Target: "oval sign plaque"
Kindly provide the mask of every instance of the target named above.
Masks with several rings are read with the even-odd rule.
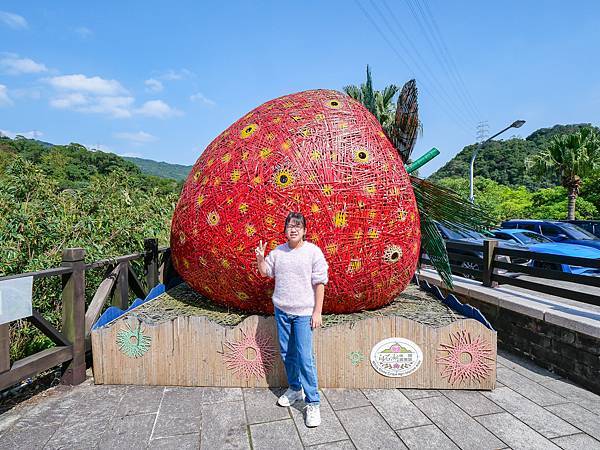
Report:
[[[385,339],[377,343],[372,349],[370,357],[373,368],[378,372],[387,377],[401,377],[409,375],[419,368],[423,359],[423,355],[419,346],[410,340],[403,338],[394,338]]]

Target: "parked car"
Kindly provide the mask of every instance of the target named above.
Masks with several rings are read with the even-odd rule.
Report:
[[[494,236],[487,236],[474,230],[462,229],[459,230],[451,229],[441,224],[436,222],[436,225],[446,243],[467,243],[482,246],[485,239],[489,239]],[[451,249],[450,260],[451,264],[470,269],[477,270],[483,269],[480,264],[476,262],[460,260],[460,255],[474,256],[482,260],[483,256],[483,252],[475,249],[471,250],[465,249]],[[498,245],[503,247],[520,248],[521,246],[513,243],[503,242]],[[468,278],[474,278],[473,275],[456,271],[456,274]],[[501,256],[497,259],[510,263],[510,258],[505,256]]]
[[[531,231],[542,235],[555,242],[560,242],[565,243],[576,244],[595,248],[600,250],[600,239],[591,233],[573,224],[559,221],[531,220],[510,220],[501,223],[501,228],[506,229],[518,229]]]
[[[518,229],[501,229],[493,231],[494,236],[499,239],[519,244],[527,248],[531,251],[543,254],[548,254],[587,258],[600,260],[600,250],[590,247],[580,245],[561,242],[555,242],[546,237],[534,232],[516,228]],[[543,261],[534,259],[526,262],[526,264],[535,267],[555,270],[559,270],[563,272],[591,276],[600,276],[600,270],[593,268],[569,265]]]
[[[573,224],[593,234],[600,239],[600,220],[564,220],[560,222],[565,222]]]

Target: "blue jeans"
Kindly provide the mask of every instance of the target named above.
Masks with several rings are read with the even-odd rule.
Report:
[[[285,366],[289,387],[295,391],[304,390],[306,403],[320,404],[320,397],[318,391],[317,373],[312,350],[312,341],[311,316],[299,316],[288,314],[275,307],[275,319],[277,326],[281,357]]]

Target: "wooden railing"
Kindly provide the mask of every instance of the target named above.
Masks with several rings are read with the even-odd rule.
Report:
[[[158,284],[159,280],[165,282],[164,273],[169,262],[170,254],[169,248],[159,248],[157,239],[145,239],[143,252],[97,261],[89,264],[85,264],[85,250],[81,248],[70,248],[63,251],[61,267],[54,268],[33,272],[0,277],[0,281],[32,276],[34,280],[49,277],[58,276],[62,277],[62,326],[60,331],[44,318],[37,309],[33,309],[33,315],[26,319],[57,345],[39,352],[10,364],[10,323],[0,325],[0,391],[29,377],[62,364],[64,369],[61,380],[63,384],[79,384],[85,380],[86,362],[86,352],[91,351],[90,336],[91,328],[103,311],[108,299],[112,297],[112,305],[125,310],[128,306],[130,289],[136,297],[145,298],[150,289]],[[103,268],[106,272],[87,309],[85,295],[86,271]],[[132,269],[131,261],[143,260],[145,288]]]
[[[446,245],[453,273],[481,281],[484,286],[494,287],[500,284],[512,285],[526,289],[595,305],[600,305],[600,295],[566,287],[556,286],[543,280],[557,280],[600,288],[600,277],[589,276],[563,272],[560,268],[561,264],[600,269],[600,260],[587,258],[573,257],[534,252],[525,249],[500,247],[497,240],[484,240],[483,245],[467,243],[460,243],[448,242]],[[516,264],[514,261],[536,261],[535,266]],[[533,281],[519,278],[521,274],[541,279]],[[422,256],[421,263],[430,264],[427,256]]]

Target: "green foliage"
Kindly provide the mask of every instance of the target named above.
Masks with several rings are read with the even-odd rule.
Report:
[[[525,217],[533,219],[551,219],[558,220],[567,219],[567,191],[563,186],[558,186],[553,188],[543,189],[537,191],[531,195],[531,207],[527,209]],[[575,219],[591,219],[598,218],[598,209],[593,203],[580,196],[576,200]]]
[[[531,190],[555,186],[559,183],[558,175],[552,175],[540,180],[525,171],[525,158],[537,153],[545,148],[552,137],[570,131],[577,130],[590,124],[578,124],[576,125],[557,125],[551,128],[545,128],[537,130],[525,139],[513,138],[506,140],[492,141],[481,145],[475,164],[475,175],[490,179],[507,186],[524,186]],[[464,177],[469,178],[470,159],[473,152],[478,144],[473,144],[465,147],[451,160],[428,178],[433,181],[437,181],[443,178]]]
[[[86,262],[142,251],[144,238],[157,237],[160,246],[169,244],[170,223],[179,192],[179,184],[174,180],[163,180],[141,174],[138,168],[114,155],[87,151],[80,146],[71,145],[64,148],[46,147],[21,140],[10,142],[0,139],[0,269],[0,276],[21,273],[59,266],[63,248],[80,247],[86,249]],[[60,329],[61,324],[60,277],[51,277],[34,281],[34,307],[40,310],[43,316]],[[18,359],[49,346],[50,342],[26,322],[19,321],[11,329],[11,359]],[[86,272],[86,297],[89,302],[103,275],[103,268]],[[81,164],[68,152],[69,148],[81,160]]]

